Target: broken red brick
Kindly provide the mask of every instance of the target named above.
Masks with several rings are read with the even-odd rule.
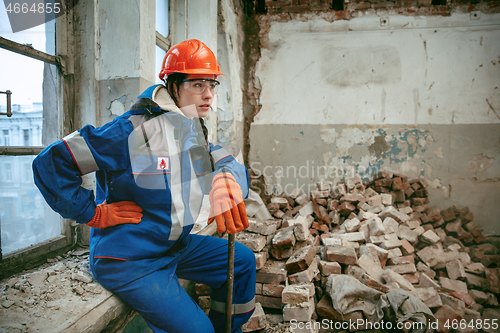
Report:
[[[441,218],[440,210],[435,206],[433,206],[428,209],[426,213],[429,218],[431,222],[436,222],[440,220]]]
[[[408,264],[402,264],[398,265],[386,266],[385,269],[390,269],[399,274],[411,274],[416,272],[416,266],[412,263]]]
[[[344,264],[352,265],[356,263],[357,257],[356,252],[354,248],[345,248],[341,247],[325,246],[324,259],[332,262],[336,262]]]
[[[479,244],[481,244],[485,239],[485,237],[481,234],[477,236],[474,239],[474,243]]]
[[[280,261],[268,260],[263,268],[256,273],[256,282],[260,283],[275,284],[277,285],[285,281],[287,276],[287,272],[285,268],[285,262]]]
[[[323,276],[328,276],[332,274],[342,274],[342,269],[339,263],[320,260],[318,264],[320,271]]]
[[[437,321],[438,326],[437,331],[438,332],[442,332],[447,333],[452,331],[451,324],[447,327],[445,327],[446,323],[450,323],[455,320],[455,321],[460,322],[463,318],[456,310],[451,307],[447,305],[444,305],[438,309],[434,315]]]
[[[449,278],[453,280],[465,280],[466,276],[465,275],[465,270],[464,266],[460,260],[456,259],[457,260],[453,260],[446,263],[446,267],[447,273]]]
[[[357,208],[349,202],[343,202],[338,208],[339,213],[343,216],[347,216]]]
[[[264,308],[270,308],[282,310],[282,301],[281,297],[275,297],[260,295],[255,295],[255,301],[256,303],[260,303]]]
[[[404,190],[404,192],[407,198],[409,198],[415,193],[414,189],[411,186],[407,188]]]
[[[337,211],[339,206],[340,206],[340,204],[338,200],[336,200],[330,199],[328,204],[327,209],[333,211]]]
[[[396,191],[398,190],[402,190],[403,188],[403,183],[401,178],[399,177],[394,177],[392,181],[392,190]]]
[[[423,224],[431,222],[431,221],[427,214],[423,214],[420,218],[420,219],[422,223]],[[428,209],[428,205],[425,205],[421,207],[427,207]]]
[[[419,189],[415,191],[414,195],[417,197],[422,197],[420,198],[428,197],[428,193],[426,189],[422,188],[423,189]]]
[[[281,285],[269,284],[263,284],[262,291],[262,295],[266,296],[277,297],[281,298],[282,297],[282,293],[285,287],[285,285],[279,284]]]
[[[417,206],[422,206],[428,203],[429,203],[429,199],[426,197],[421,198],[419,197],[415,197],[411,199],[412,205]]]
[[[472,289],[474,287],[477,289],[484,290],[488,290],[489,288],[489,280],[473,274],[467,273],[465,273],[466,277],[467,286]]]
[[[274,258],[278,260],[282,260],[290,258],[292,256],[294,249],[295,248],[291,247],[283,250],[278,250],[274,248],[271,248],[269,251],[270,255]]]
[[[489,283],[489,291],[493,293],[500,293],[500,288],[499,269],[497,268],[486,268],[485,271],[485,276]]]
[[[397,257],[389,259],[389,265],[393,265],[410,264],[414,264],[415,262],[414,256],[404,256],[402,257]]]
[[[307,246],[293,253],[293,254],[286,262],[286,269],[290,275],[304,270],[308,268],[314,258],[316,254],[315,248],[312,246]]]
[[[382,292],[385,293],[389,290],[389,288],[383,284],[382,284],[375,280],[367,274],[365,273],[363,273],[361,277],[361,282],[367,286],[374,289]]]
[[[405,239],[402,239],[401,242],[401,250],[403,254],[407,256],[413,254],[415,250],[413,246]]]
[[[393,180],[391,179],[385,178],[383,179],[375,180],[374,184],[375,184],[376,187],[391,187],[392,185]]]
[[[421,184],[418,181],[416,182],[415,183],[413,179],[411,182],[410,180],[411,187],[415,190],[419,190],[417,189],[421,188]]]
[[[412,284],[418,284],[419,282],[419,275],[416,273],[412,273],[414,274],[406,274],[402,275],[404,278]]]
[[[474,218],[474,214],[471,212],[470,212],[466,214],[465,217],[466,221],[472,221]],[[465,207],[465,208],[469,209],[466,207]]]
[[[441,211],[441,215],[445,221],[446,222],[450,222],[456,219],[456,214],[455,207],[451,206],[451,207]]]
[[[294,226],[290,226],[290,227],[280,229],[275,235],[272,241],[273,248],[274,248],[278,250],[284,250],[291,247],[296,244],[295,243],[296,241],[294,235]]]
[[[403,190],[405,190],[411,187],[411,185],[407,182],[403,182],[402,187]]]
[[[445,228],[447,234],[453,237],[457,237],[463,231],[462,227],[462,223],[461,220],[456,220],[458,221],[448,223]]]
[[[456,291],[449,294],[449,295],[454,297],[463,301],[467,307],[469,307],[475,303],[475,302],[472,296],[467,292]]]
[[[319,225],[315,228],[319,231],[323,233],[327,232],[329,229],[328,225],[322,224],[323,225]]]

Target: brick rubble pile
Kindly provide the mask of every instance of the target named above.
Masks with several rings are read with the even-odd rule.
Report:
[[[447,319],[472,320],[500,317],[497,298],[500,292],[499,271],[499,241],[494,237],[485,237],[480,226],[474,222],[474,217],[467,207],[452,206],[443,210],[430,205],[425,183],[419,180],[408,180],[406,176],[381,173],[368,183],[364,183],[359,176],[338,184],[321,183],[308,195],[296,192],[288,197],[271,197],[266,208],[276,218],[271,220],[250,219],[250,227],[237,235],[236,240],[253,250],[256,257],[257,273],[256,296],[257,308],[251,319],[243,328],[244,332],[261,331],[270,325],[263,308],[283,311],[279,321],[318,322],[324,318],[335,321],[354,321],[364,318],[361,310],[344,315],[335,310],[326,288],[328,277],[333,274],[346,274],[354,277],[365,285],[384,293],[392,289],[402,288],[421,300],[434,314],[440,325],[437,331],[444,332],[451,331],[443,326]],[[199,303],[204,310],[209,308],[208,287],[196,284]],[[478,328],[470,326],[459,332],[476,332]],[[306,332],[318,332],[314,328]]]

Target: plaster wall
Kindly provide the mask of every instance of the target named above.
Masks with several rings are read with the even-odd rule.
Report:
[[[217,49],[217,57],[222,72],[226,75],[219,78],[221,82],[221,86],[218,93],[217,118],[217,130],[216,141],[223,143],[234,143],[241,148],[244,142],[243,131],[243,80],[244,54],[241,46],[243,43],[242,9],[235,4],[238,2],[231,0],[221,0],[219,4],[220,18]]]
[[[94,0],[89,2],[84,2],[74,7],[75,15],[76,42],[75,49],[75,101],[76,105],[75,130],[88,123],[99,126],[124,113],[141,92],[154,82],[155,46],[155,3],[148,1],[134,1],[128,0],[116,2]]]
[[[218,6],[219,5],[217,0],[204,1],[200,0],[189,1],[185,0],[170,0],[170,15],[171,29],[170,37],[173,46],[187,39],[198,39],[207,45],[214,53],[220,64],[220,56],[218,52],[219,41],[218,30],[219,23]],[[217,142],[217,130],[218,122],[217,114],[219,97],[217,95],[212,104],[212,109],[204,120],[209,131],[209,142]]]
[[[215,54],[219,65],[224,76],[219,76],[218,79],[221,83],[218,93],[212,104],[212,109],[205,119],[209,132],[209,140],[214,143],[218,142],[224,145],[234,143],[240,146],[243,144],[242,84],[244,56],[240,47],[243,43],[242,18],[242,10],[238,5],[238,1],[228,0],[196,0],[192,1],[182,0],[170,0],[171,30],[170,37],[173,45],[187,39],[196,38],[205,43]]]
[[[249,165],[256,173],[265,175],[268,192],[278,194],[299,187],[306,192],[314,181],[341,179],[359,173],[368,181],[376,171],[391,171],[405,174],[412,178],[422,177],[429,185],[431,203],[443,209],[453,204],[468,206],[486,230],[500,232],[498,201],[500,197],[500,14],[480,14],[478,19],[470,14],[455,13],[448,17],[368,16],[333,22],[317,19],[271,22],[269,31],[261,39],[261,57],[257,63],[255,77],[262,88],[258,102],[262,106],[250,127],[250,144]]]

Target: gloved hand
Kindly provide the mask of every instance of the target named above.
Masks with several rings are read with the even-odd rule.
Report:
[[[242,192],[240,187],[233,176],[228,173],[220,173],[215,176],[212,181],[212,190],[210,191],[209,198],[211,206],[208,224],[212,223],[215,219],[217,226],[217,230],[221,233],[227,230],[228,234],[233,234],[242,230],[248,228],[249,224],[245,205],[242,196]]]
[[[143,209],[134,202],[132,201],[122,201],[109,204],[104,203],[96,206],[94,218],[86,224],[91,227],[103,229],[120,224],[132,223],[137,224],[141,221]]]

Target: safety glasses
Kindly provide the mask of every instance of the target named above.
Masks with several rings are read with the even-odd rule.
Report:
[[[207,87],[211,93],[215,95],[217,93],[220,82],[216,80],[212,79],[186,79],[182,81],[185,89],[195,94],[202,94],[206,91]]]

